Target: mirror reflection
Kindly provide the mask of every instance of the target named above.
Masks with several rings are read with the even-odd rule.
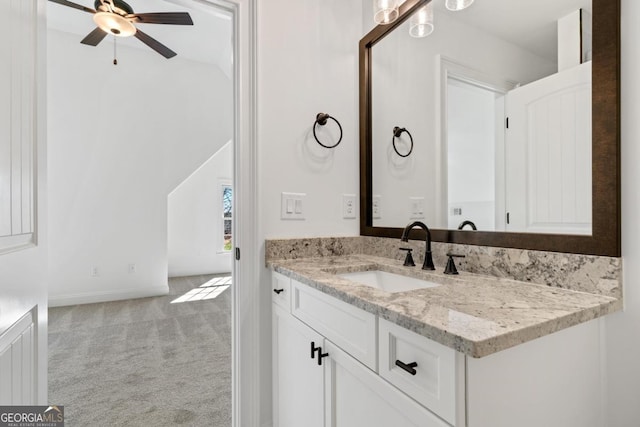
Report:
[[[423,220],[431,228],[499,231],[591,235],[591,0],[476,0],[469,8],[456,12],[446,9],[444,0],[434,0],[372,47],[372,113],[373,227],[402,227],[412,220]]]

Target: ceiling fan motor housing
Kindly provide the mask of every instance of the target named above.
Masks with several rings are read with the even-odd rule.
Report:
[[[95,0],[94,6],[97,11],[112,12],[116,13],[122,16],[133,14],[134,12],[133,8],[125,2],[121,0]]]

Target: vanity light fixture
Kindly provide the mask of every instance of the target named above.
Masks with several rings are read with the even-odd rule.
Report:
[[[373,9],[374,16],[374,20],[376,24],[389,24],[395,21],[399,16],[399,0],[374,0]]]
[[[434,19],[433,2],[431,2],[422,7],[412,15],[409,21],[409,33],[411,37],[420,38],[430,35],[434,30]]]
[[[467,8],[468,7],[475,1],[473,0],[446,0],[446,1],[445,5],[448,10],[453,11],[460,11]]]

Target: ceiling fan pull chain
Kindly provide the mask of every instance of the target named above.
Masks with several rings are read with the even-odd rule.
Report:
[[[113,64],[116,65],[118,64],[117,57],[117,38],[114,34],[114,57]]]

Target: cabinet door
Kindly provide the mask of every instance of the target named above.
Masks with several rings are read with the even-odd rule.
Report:
[[[449,425],[397,389],[326,339],[323,351],[330,355],[323,360],[325,372],[326,427],[449,427]]]
[[[322,346],[323,337],[276,305],[272,305],[273,309],[272,324],[273,338],[273,407],[274,427],[322,427],[324,423],[324,380],[322,367],[318,365],[317,356],[311,359],[311,343],[314,342],[316,346]]]

